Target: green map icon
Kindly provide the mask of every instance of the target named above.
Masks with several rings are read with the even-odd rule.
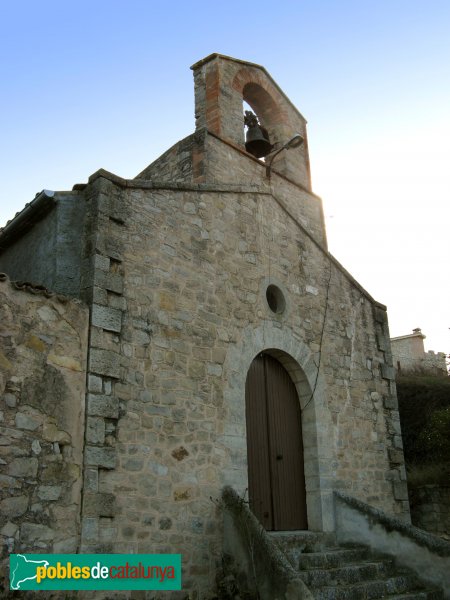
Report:
[[[15,590],[19,590],[22,583],[31,580],[36,579],[37,575],[36,570],[38,566],[48,567],[49,562],[45,560],[31,560],[23,555],[19,554],[10,555],[10,589]]]

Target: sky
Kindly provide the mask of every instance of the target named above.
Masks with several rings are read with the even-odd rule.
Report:
[[[173,144],[194,131],[194,98],[191,65],[214,51],[263,65],[307,120],[313,191],[323,198],[330,251],[375,299],[387,305],[391,336],[407,335],[419,326],[427,337],[424,348],[450,353],[449,277],[450,169],[450,2],[446,0],[364,0],[248,2],[108,0],[0,0],[0,176],[2,181],[0,227],[43,189],[69,190],[100,168],[131,179]]]

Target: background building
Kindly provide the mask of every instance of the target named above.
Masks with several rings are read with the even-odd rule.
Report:
[[[442,352],[437,352],[431,351],[425,352],[423,340],[427,337],[422,333],[421,328],[415,328],[412,334],[391,338],[391,345],[394,365],[399,373],[443,375],[447,375],[446,355]]]

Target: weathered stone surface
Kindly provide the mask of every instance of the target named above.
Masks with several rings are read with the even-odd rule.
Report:
[[[39,440],[33,440],[32,444],[31,445],[32,450],[35,455],[39,455],[41,453],[42,449]]]
[[[88,414],[92,416],[96,416],[108,418],[117,418],[119,411],[119,402],[118,398],[112,396],[89,394],[88,397],[88,404],[87,406]]]
[[[389,459],[392,463],[397,464],[403,464],[404,462],[403,453],[401,450],[397,450],[397,449],[392,448],[390,449],[389,450]]]
[[[406,482],[402,481],[394,482],[394,495],[397,500],[408,500],[408,491]]]
[[[395,371],[394,367],[386,365],[387,364],[381,364],[380,369],[381,367],[381,372],[383,379],[391,380],[395,380]]]
[[[10,393],[6,393],[5,395],[4,393],[3,399],[7,406],[12,408],[16,406],[17,403],[17,399],[15,395]]]
[[[114,448],[100,447],[86,446],[86,465],[97,466],[102,467],[106,469],[111,469],[115,468],[116,464],[116,454]]]
[[[31,544],[32,546],[35,542],[46,541],[52,541],[55,537],[55,531],[47,526],[41,524],[28,522],[24,522],[21,526],[20,531],[21,541],[26,544]]]
[[[14,477],[35,478],[37,474],[38,468],[38,460],[35,458],[16,458],[11,461],[9,465],[8,474]]]
[[[21,413],[17,413],[15,419],[15,423],[17,428],[22,429],[33,431],[37,429],[41,424],[41,420],[33,416]]]
[[[120,332],[121,328],[122,315],[122,311],[112,308],[98,305],[94,304],[92,308],[92,324],[94,325],[110,331]]]
[[[118,294],[121,294],[123,291],[123,276],[117,273],[105,272],[98,269],[95,274],[95,284],[99,287],[109,290]]]
[[[8,521],[2,528],[0,531],[0,533],[6,537],[13,537],[16,533],[18,529],[18,525],[14,523]]]
[[[13,550],[24,552],[36,552],[37,548],[52,551],[54,540],[77,538],[77,522],[81,505],[81,485],[80,472],[83,459],[84,413],[87,349],[88,308],[77,301],[48,297],[37,289],[17,289],[6,280],[0,278],[0,326],[8,329],[8,338],[1,338],[15,358],[7,375],[0,365],[0,394],[4,391],[2,408],[6,426],[0,428],[1,463],[4,474],[0,476],[0,516],[11,519],[2,527],[2,534],[21,541]],[[69,546],[76,552],[76,543]]]
[[[86,424],[86,441],[91,444],[98,444],[102,445],[105,440],[105,423],[104,419],[96,417],[87,417]]]
[[[398,403],[397,398],[391,395],[387,395],[389,396],[385,396],[383,401],[384,403],[384,407],[388,409],[393,409],[398,410]]]
[[[58,499],[61,496],[62,486],[39,486],[37,493],[38,497],[42,500],[49,500],[53,501]]]
[[[84,496],[84,503],[83,507],[85,517],[92,517],[97,516],[106,517],[114,516],[116,511],[115,504],[115,495],[108,493],[99,493],[95,494],[87,493]]]
[[[89,374],[88,377],[88,391],[94,393],[102,393],[103,387],[103,385],[102,378],[95,375]]]
[[[42,436],[44,440],[66,444],[71,444],[71,438],[69,434],[65,431],[61,431],[54,423],[48,422],[44,423]]]
[[[0,514],[8,518],[18,517],[24,514],[27,510],[29,501],[28,496],[23,495],[21,496],[16,496],[2,500],[0,503]]]
[[[89,355],[89,368],[92,373],[109,376],[113,378],[120,378],[120,355],[117,353],[110,350],[106,350],[97,348],[92,348]]]

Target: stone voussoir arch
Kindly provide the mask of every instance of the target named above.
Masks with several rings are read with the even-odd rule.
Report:
[[[248,486],[245,400],[245,386],[248,370],[255,357],[263,351],[271,355],[281,363],[289,374],[296,387],[302,412],[302,429],[305,454],[305,474],[309,520],[309,528],[317,530],[330,530],[332,524],[326,522],[324,511],[330,495],[330,490],[322,490],[319,475],[319,458],[321,454],[319,429],[323,429],[324,423],[318,420],[323,419],[325,400],[325,383],[322,375],[317,373],[317,359],[305,343],[294,335],[289,328],[275,326],[270,322],[265,322],[258,327],[248,327],[243,330],[239,341],[229,348],[224,365],[225,378],[224,401],[226,412],[224,419],[224,432],[221,440],[230,457],[229,468],[224,470],[222,477],[223,484],[233,486],[239,494],[245,496]]]

